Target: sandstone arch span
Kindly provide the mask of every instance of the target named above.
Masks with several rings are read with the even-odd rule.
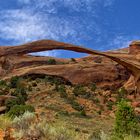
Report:
[[[118,63],[127,68],[128,72],[129,70],[132,75],[133,75],[135,79],[135,83],[138,89],[138,92],[140,92],[140,63],[136,61],[133,61],[129,59],[130,55],[128,55],[127,59],[123,57],[123,53],[122,55],[120,54],[119,56],[112,53],[105,53],[97,51],[83,47],[61,42],[50,40],[38,40],[40,41],[36,41],[29,43],[25,44],[16,46],[1,46],[0,49],[0,57],[5,57],[9,55],[23,55],[28,53],[44,51],[51,50],[69,50],[77,52],[90,54],[95,55],[99,55],[107,57]]]

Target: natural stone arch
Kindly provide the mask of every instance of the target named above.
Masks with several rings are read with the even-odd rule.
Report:
[[[38,40],[40,41],[36,41],[29,43],[25,44],[16,46],[1,46],[0,49],[0,57],[4,57],[8,55],[21,55],[34,52],[37,52],[51,50],[69,50],[77,52],[90,54],[93,55],[98,55],[107,57],[123,66],[134,76],[136,85],[138,89],[138,92],[140,92],[140,63],[136,63],[132,61],[128,60],[130,59],[125,59],[120,56],[116,56],[115,54],[105,53],[97,51],[83,47],[61,42],[50,40]]]

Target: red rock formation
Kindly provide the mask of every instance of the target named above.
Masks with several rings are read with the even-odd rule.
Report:
[[[135,54],[135,49],[131,49],[134,48],[130,46],[129,54],[125,53],[114,53],[108,52],[104,53],[102,52],[96,51],[82,47],[70,44],[60,42],[49,40],[39,40],[41,41],[37,41],[29,43],[22,45],[10,47],[0,47],[0,55],[1,69],[0,71],[2,76],[5,77],[9,77],[13,75],[14,74],[23,75],[29,73],[34,73],[43,71],[47,71],[44,73],[49,73],[49,68],[47,65],[44,69],[44,67],[39,67],[35,65],[30,66],[30,65],[26,65],[26,64],[25,70],[18,68],[15,65],[15,60],[11,59],[10,58],[10,57],[14,57],[15,55],[18,57],[22,57],[20,56],[29,53],[49,50],[60,49],[69,50],[78,52],[91,54],[94,55],[98,55],[103,56],[109,58],[114,61],[125,67],[134,77],[135,83],[137,87],[139,92],[140,92],[140,64],[137,58],[134,54]],[[67,73],[69,76],[71,68],[70,70],[68,65],[68,67],[66,66],[68,68]],[[89,67],[90,66],[87,62],[87,65],[84,65],[85,70],[88,64]],[[78,74],[82,69],[82,68],[76,73]],[[61,72],[64,67],[64,64],[61,69]],[[57,71],[55,70],[57,67],[59,68],[58,66],[54,68],[54,71]],[[88,71],[85,71],[85,73],[88,73]],[[61,73],[59,72],[55,72],[55,74],[57,73]],[[75,68],[71,65],[70,67],[71,67]],[[100,74],[97,76],[100,77]],[[137,45],[138,47],[138,43],[137,41]],[[107,67],[110,69],[112,68]],[[105,72],[104,75],[102,76],[105,76]],[[34,63],[34,62],[35,61],[31,62]]]
[[[129,50],[129,54],[135,54],[133,55],[140,54],[140,41],[133,41],[130,45]]]

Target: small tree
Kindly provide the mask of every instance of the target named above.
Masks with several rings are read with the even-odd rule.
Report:
[[[7,85],[5,80],[0,80],[0,86],[6,86]]]
[[[12,88],[16,88],[18,84],[20,78],[17,76],[15,76],[11,78],[10,81],[10,87]]]
[[[77,96],[81,95],[85,95],[86,91],[82,85],[76,85],[73,90],[74,95]]]
[[[124,136],[128,134],[129,136],[129,134],[138,135],[140,132],[138,127],[138,123],[134,112],[133,108],[129,105],[128,104],[125,100],[121,100],[118,104],[118,106],[115,116],[116,116],[115,125],[115,135],[119,137],[119,138],[123,138]]]
[[[51,59],[51,57],[47,62],[47,64],[51,65],[55,65],[56,64],[56,60],[55,59]]]
[[[117,99],[119,101],[121,101],[122,98],[123,100],[126,96],[128,92],[127,91],[124,87],[122,87],[118,90],[118,94]]]
[[[94,92],[97,88],[95,83],[92,83],[91,86],[91,91],[93,91]]]
[[[72,58],[71,59],[72,62],[76,62],[76,59]]]
[[[68,94],[67,96],[66,90],[64,85],[60,85],[58,88],[58,90],[60,94],[61,97],[63,98],[67,98]]]
[[[26,112],[28,111],[29,112],[35,112],[35,110],[33,106],[29,105],[16,105],[12,107],[8,113],[8,117],[9,116],[13,118],[17,116],[17,117],[22,115]]]

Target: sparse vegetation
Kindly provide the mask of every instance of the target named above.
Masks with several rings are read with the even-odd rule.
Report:
[[[23,116],[17,117],[13,120],[13,127],[14,127],[16,131],[14,131],[13,136],[14,138],[19,139],[27,139],[25,138],[34,139],[46,139],[47,137],[47,140],[77,140],[81,139],[85,140],[83,139],[87,138],[77,133],[73,130],[68,129],[64,126],[61,123],[61,126],[55,125],[55,126],[48,124],[46,120],[41,121],[37,122],[36,121],[36,117],[33,113],[25,112]]]
[[[73,100],[73,102],[72,100],[70,104],[73,106],[71,107],[78,111],[81,111],[85,108],[82,106],[77,102]]]
[[[122,100],[120,99],[125,99],[127,94],[127,90],[123,87],[121,87],[118,91],[117,100],[118,102]]]
[[[115,104],[111,101],[108,101],[107,104],[108,110],[112,110],[112,106]]]
[[[18,84],[18,83],[20,79],[18,76],[15,76],[11,78],[10,81],[10,87],[13,88],[17,88]]]
[[[76,85],[74,88],[73,92],[75,96],[84,95],[86,92],[83,86],[81,85]]]
[[[137,119],[136,120],[136,116],[132,107],[129,105],[128,104],[125,100],[121,100],[118,104],[118,108],[116,112],[115,128],[115,133],[116,137],[123,139],[126,135],[131,135],[136,136],[140,135],[140,130]]]
[[[65,86],[64,85],[60,85],[58,88],[58,92],[60,93],[60,97],[65,98],[69,97],[68,96],[66,92]]]
[[[37,87],[37,84],[35,80],[33,83],[32,81],[32,86],[35,87]]]
[[[101,63],[102,61],[102,57],[99,56],[95,58],[97,59],[94,60],[95,63]]]
[[[71,58],[71,62],[75,62],[77,61],[73,58]]]
[[[95,82],[87,86],[82,85],[78,85],[74,86],[69,84],[62,78],[56,76],[42,75],[32,75],[25,78],[14,76],[10,82],[6,81],[0,81],[0,93],[8,95],[9,94],[16,98],[11,98],[2,103],[6,105],[7,109],[5,115],[0,116],[0,129],[7,131],[7,128],[12,127],[15,131],[11,133],[15,139],[24,139],[28,138],[33,139],[46,139],[50,140],[63,139],[78,140],[83,138],[83,140],[91,140],[97,138],[100,140],[122,140],[122,138],[125,140],[139,140],[139,130],[138,115],[136,116],[134,111],[128,103],[120,100],[127,97],[128,94],[125,88],[120,88],[117,93],[110,96],[107,94],[102,95],[102,90],[97,89]],[[110,118],[107,120],[105,115],[106,111],[113,113],[117,101],[121,101],[119,104],[116,113],[116,120],[115,125],[113,131],[109,120]],[[62,131],[60,124],[57,126],[55,121],[62,119],[68,123],[66,126],[62,127]],[[98,137],[94,134],[94,132],[92,136],[92,125],[94,126],[94,130],[97,129],[99,130]],[[103,122],[108,121],[108,126],[103,126],[103,124],[96,129],[96,125]],[[33,112],[35,111],[34,106],[38,109],[39,119],[36,119],[36,116]],[[52,115],[56,116],[52,119],[56,120],[52,123],[49,123],[49,118]],[[32,99],[33,106],[29,105],[30,103],[30,98],[33,94],[35,100]],[[110,128],[104,133],[101,126],[106,127]],[[47,120],[42,121],[42,116],[44,119],[44,116],[49,116]],[[102,96],[105,97],[105,102],[102,102]],[[41,90],[46,88],[46,93],[40,94],[45,90]],[[97,109],[92,108],[92,103]],[[49,115],[46,113],[49,109]],[[111,135],[112,130],[114,135]],[[111,109],[113,111],[107,111]],[[90,122],[88,127],[88,121]],[[75,126],[69,126],[70,124]],[[57,103],[57,98],[59,100]],[[102,120],[100,122],[100,117]],[[85,130],[82,129],[85,128]]]
[[[0,86],[7,86],[6,81],[4,80],[0,80]]]
[[[14,117],[23,115],[26,111],[33,112],[35,111],[34,107],[33,107],[30,105],[16,105],[12,107],[8,113],[8,116],[12,117],[10,118],[14,118]]]
[[[97,88],[95,83],[91,83],[93,84],[90,84],[91,88],[91,92],[92,90],[94,93]]]
[[[47,61],[48,66],[49,65],[55,65],[56,64],[56,60],[51,58]]]
[[[6,110],[7,112],[13,107],[16,105],[24,105],[25,104],[25,100],[20,96],[18,98],[12,99],[8,99],[5,104],[6,106]]]

